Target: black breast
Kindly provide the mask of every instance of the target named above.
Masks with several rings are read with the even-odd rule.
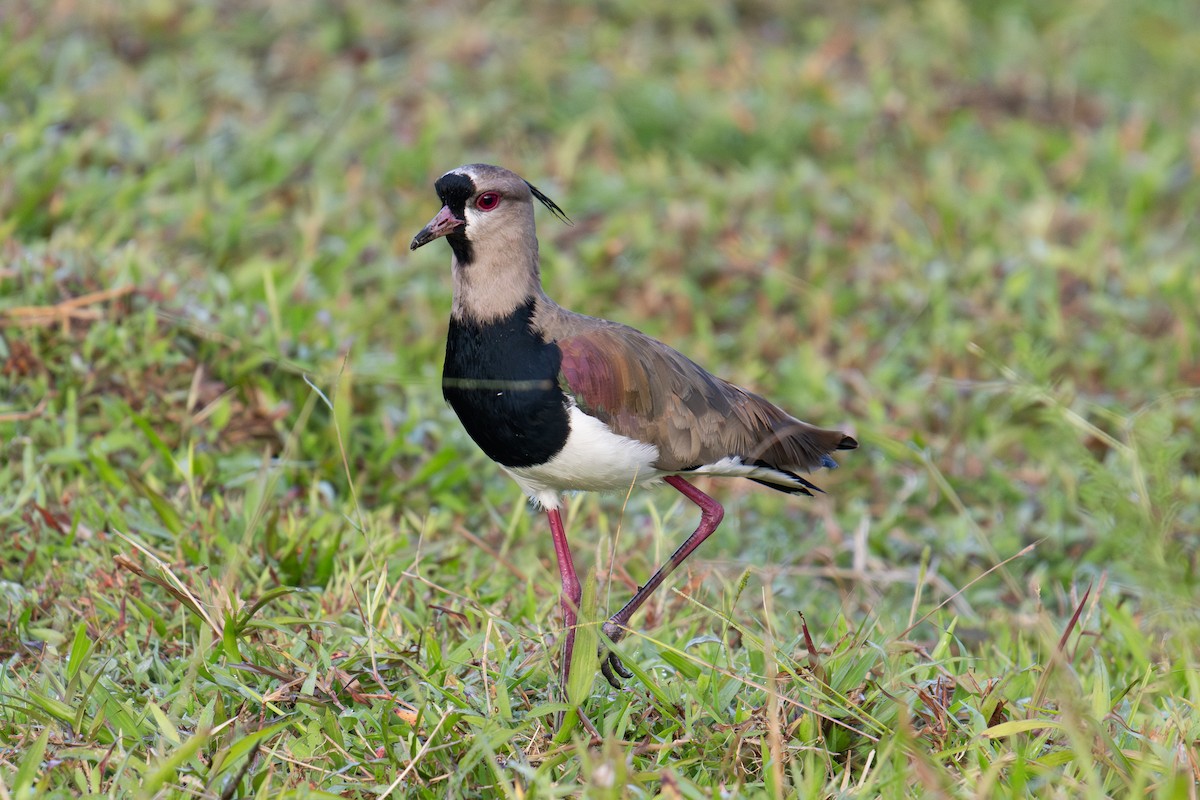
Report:
[[[543,342],[531,326],[533,299],[502,319],[483,325],[451,318],[443,377],[443,394],[472,438],[490,458],[507,467],[525,467],[545,463],[562,449],[567,439],[569,428],[565,397],[556,383],[562,356],[556,344]]]

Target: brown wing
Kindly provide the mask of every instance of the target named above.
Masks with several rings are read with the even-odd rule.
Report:
[[[657,445],[661,454],[656,467],[665,470],[684,470],[734,457],[788,471],[808,471],[826,464],[825,454],[857,445],[841,433],[817,428],[796,419],[764,399],[712,375],[675,350],[629,327],[609,323],[557,340],[562,356],[560,383],[584,411],[602,420],[618,434]]]

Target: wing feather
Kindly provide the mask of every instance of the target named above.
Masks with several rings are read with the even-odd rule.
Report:
[[[795,418],[763,398],[716,377],[671,348],[627,326],[605,323],[555,341],[562,354],[559,385],[584,411],[602,420],[618,434],[656,445],[660,450],[659,469],[684,471],[729,458],[741,458],[747,463],[787,471],[808,471],[827,465],[828,453],[838,449],[852,449],[858,443],[839,432],[817,428]]]

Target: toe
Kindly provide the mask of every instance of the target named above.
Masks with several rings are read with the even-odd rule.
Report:
[[[619,689],[623,688],[621,682],[614,673],[608,659],[606,659],[602,662],[601,669],[601,673],[612,687],[619,690]]]
[[[634,677],[633,672],[626,668],[615,653],[609,652],[603,656],[601,671],[605,678],[613,687],[618,689],[623,688],[619,678],[630,679]]]

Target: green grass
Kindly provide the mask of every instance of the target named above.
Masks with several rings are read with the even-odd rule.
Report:
[[[555,3],[78,3],[7,3],[0,33],[0,798],[65,797],[1105,797],[1195,798],[1200,777],[1200,447],[1200,61],[1200,19],[1186,2],[850,4],[665,2]],[[450,290],[446,247],[407,252],[408,239],[437,209],[430,182],[442,171],[478,159],[513,167],[557,199],[576,224],[540,217],[546,290],[566,306],[633,324],[814,422],[851,429],[862,443],[810,502],[734,481],[703,485],[727,506],[726,524],[648,605],[620,649],[636,675],[625,691],[582,685],[579,722],[557,736],[557,576],[546,523],[470,441],[441,399],[438,379]],[[576,497],[565,515],[582,571],[595,579],[593,620],[615,609],[695,525],[695,509],[667,491]]]

